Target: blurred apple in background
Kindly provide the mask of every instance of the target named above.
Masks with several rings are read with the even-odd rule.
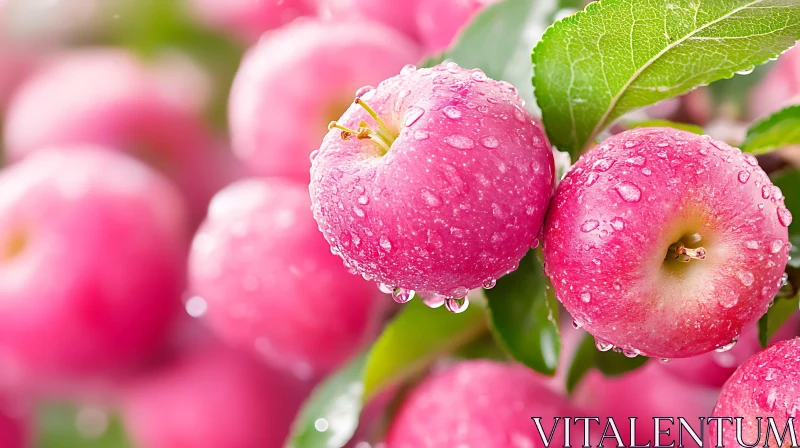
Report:
[[[389,303],[372,284],[348,272],[339,258],[333,255],[312,217],[307,186],[286,179],[244,179],[224,189],[212,200],[207,218],[193,240],[189,267],[192,296],[186,306],[190,313],[200,316],[226,341],[254,351],[274,365],[289,370],[304,378],[333,369],[355,352],[370,334],[382,305]]]
[[[176,316],[184,286],[187,241],[185,204],[171,183],[143,164],[109,150],[85,146],[75,146],[38,152],[0,174],[0,269],[0,387],[12,387],[38,380],[63,381],[95,375],[133,366],[159,346]]]
[[[419,2],[416,18],[416,25],[421,40],[428,52],[437,53],[447,49],[465,26],[485,7],[499,0],[425,0]]]
[[[198,115],[179,103],[158,84],[156,76],[134,56],[123,50],[108,48],[92,48],[63,53],[28,80],[19,90],[9,106],[5,122],[5,141],[8,160],[20,160],[38,150],[49,146],[92,143],[132,155],[159,169],[176,182],[186,196],[195,223],[200,220],[213,193],[235,177],[236,169],[234,161],[205,126]]]
[[[265,35],[245,56],[232,87],[229,109],[231,138],[234,152],[255,174],[290,177],[308,184],[311,163],[308,157],[320,144],[330,122],[339,118],[353,101],[360,87],[377,83],[398,73],[404,65],[416,63],[421,54],[416,45],[397,32],[380,24],[367,22],[323,22],[309,19],[300,20]]]
[[[5,448],[26,448],[31,446],[33,428],[32,415],[32,410],[27,405],[11,399],[5,398],[0,398],[0,447]]]
[[[189,9],[201,21],[209,26],[230,32],[248,42],[255,42],[264,32],[288,23],[300,16],[310,15],[314,13],[313,0],[188,0]]]
[[[331,18],[336,21],[343,21],[355,19],[376,22],[395,29],[414,41],[418,41],[419,37],[415,17],[418,6],[422,0],[387,1],[383,0],[314,0],[317,4],[320,16],[324,18]]]
[[[794,48],[784,53],[773,66],[771,70],[749,94],[748,115],[750,119],[758,119],[763,118],[787,106],[800,103],[800,46],[795,46]]]
[[[121,390],[121,405],[123,421],[132,440],[139,446],[149,448],[278,448],[282,446],[290,425],[302,400],[308,392],[310,385],[285,376],[260,364],[246,354],[212,342],[192,349],[177,358],[131,381]]]

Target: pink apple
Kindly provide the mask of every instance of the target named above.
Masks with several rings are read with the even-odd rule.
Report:
[[[418,33],[415,18],[417,5],[426,0],[409,0],[397,1],[375,0],[316,0],[319,8],[320,16],[329,17],[339,21],[355,18],[378,22],[400,31],[410,38],[417,39]]]
[[[800,408],[800,374],[796,368],[800,360],[800,337],[791,340],[779,342],[754,356],[741,365],[726,383],[722,389],[712,415],[716,417],[742,417],[742,440],[748,444],[765,445],[768,425],[767,417],[773,417],[779,435],[783,432],[789,417],[794,417],[794,434],[800,439],[800,423],[797,419]],[[736,441],[736,432],[735,423],[723,422],[721,440],[725,446],[740,446]],[[782,444],[776,444],[774,432],[770,432],[770,446],[791,446],[792,442],[786,430],[786,438]],[[719,430],[713,422],[710,426],[711,441],[716,444]],[[760,430],[756,417],[762,417]],[[760,442],[754,442],[760,437]]]
[[[31,411],[27,405],[19,403],[17,400],[4,399],[0,399],[0,447],[7,448],[28,448],[33,446],[31,442],[31,437],[33,426]]]
[[[84,146],[39,151],[23,161],[4,170],[0,178],[0,270],[0,385],[31,379],[59,379],[88,376],[133,365],[159,345],[177,313],[184,284],[185,257],[187,244],[185,206],[172,184],[141,163],[106,149]]]
[[[294,416],[308,387],[267,368],[240,352],[213,344],[196,348],[173,362],[144,374],[125,387],[120,396],[124,424],[132,440],[140,446],[150,448],[281,448]]]
[[[787,227],[793,218],[784,205],[781,191],[774,187],[753,156],[707,137],[672,129],[646,128],[623,132],[595,147],[579,160],[559,185],[544,228],[544,255],[547,271],[557,296],[577,322],[601,341],[631,352],[664,358],[688,357],[727,347],[765,312],[779,288],[789,249]]]
[[[605,377],[598,371],[591,371],[582,381],[573,393],[572,400],[574,405],[579,407],[586,416],[601,416],[601,425],[590,423],[590,435],[594,445],[599,442],[606,424],[605,418],[612,417],[625,445],[631,445],[635,442],[640,445],[646,444],[648,440],[654,442],[654,417],[684,417],[696,433],[700,435],[700,423],[698,418],[708,416],[713,406],[716,395],[715,391],[687,384],[667,374],[660,369],[653,360],[648,365],[618,377]],[[659,422],[660,429],[670,428],[670,435],[660,436],[661,446],[669,445],[672,440],[678,446],[678,435],[679,423]],[[635,439],[631,441],[631,430],[630,417],[636,417]],[[685,446],[695,446],[689,434],[684,431],[683,438]],[[605,439],[606,446],[616,446],[614,439]]]
[[[229,106],[231,138],[236,155],[258,174],[284,176],[307,182],[310,165],[309,156],[325,134],[329,122],[338,118],[353,100],[353,93],[361,86],[374,84],[398,72],[401,67],[418,59],[419,52],[416,46],[400,34],[379,24],[363,22],[326,22],[303,20],[269,33],[246,54],[232,87]]]
[[[550,144],[510,84],[489,79],[481,70],[467,70],[450,63],[430,69],[407,68],[370,91],[359,91],[360,97],[330,129],[313,161],[310,189],[314,215],[331,248],[358,272],[389,287],[454,298],[464,297],[468,290],[487,285],[511,271],[534,243],[554,188],[554,162]]]
[[[290,22],[297,17],[310,14],[313,10],[309,0],[189,0],[189,5],[191,12],[204,22],[213,27],[228,31],[250,42],[256,41],[262,33]]]
[[[273,364],[305,376],[332,369],[349,357],[364,342],[376,314],[376,290],[370,284],[346,271],[339,258],[331,254],[309,211],[309,200],[306,185],[274,178],[244,180],[233,184],[220,192],[212,201],[207,219],[195,237],[190,256],[190,276],[192,289],[205,310],[204,318],[223,339],[236,345],[255,350]]]
[[[165,92],[156,80],[157,76],[130,54],[122,50],[94,48],[75,51],[62,55],[31,78],[20,90],[10,106],[5,124],[5,141],[9,159],[18,160],[44,147],[80,143],[93,143],[133,155],[160,169],[177,183],[186,196],[196,221],[201,218],[211,195],[232,178],[233,164],[197,116]]]
[[[800,45],[782,54],[771,70],[757,86],[749,93],[748,112],[748,117],[755,119],[763,118],[787,106],[800,103]]]
[[[13,95],[18,88],[24,81],[35,69],[40,62],[41,56],[37,50],[25,48],[8,44],[0,44],[0,112],[5,111],[7,105]]]
[[[459,33],[484,7],[498,0],[421,0],[417,9],[416,20],[419,35],[427,50],[431,53],[438,53],[448,48]]]
[[[728,351],[720,353],[716,352],[707,353],[696,357],[671,360],[665,364],[660,364],[663,369],[676,377],[693,384],[701,385],[712,388],[720,388],[725,382],[744,361],[762,349],[758,341],[758,330],[756,325],[746,329],[735,347]],[[798,335],[799,320],[795,314],[781,328],[772,339],[773,342],[792,338]]]
[[[392,420],[385,441],[387,448],[482,447],[533,447],[542,448],[544,444],[531,417],[542,417],[541,423],[547,435],[553,424],[553,417],[575,415],[567,401],[549,390],[542,383],[542,379],[531,370],[523,366],[484,360],[460,362],[445,370],[434,373],[411,391]],[[553,446],[563,446],[563,425],[554,437]]]

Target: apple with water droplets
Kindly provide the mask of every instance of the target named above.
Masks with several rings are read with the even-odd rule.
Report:
[[[548,389],[544,382],[544,377],[521,365],[484,360],[461,362],[432,374],[412,390],[402,404],[390,424],[385,441],[390,448],[453,447],[459,446],[480,447],[543,447],[536,425],[530,420],[531,416],[541,417],[541,424],[548,435],[556,416],[570,416],[576,414],[567,400]],[[564,442],[562,422],[553,436],[552,446],[562,446]],[[572,441],[582,440],[582,433],[578,434],[579,427],[574,427],[571,436]]]
[[[306,185],[283,179],[269,178],[238,181],[219,192],[212,201],[207,218],[194,238],[189,259],[189,273],[192,292],[197,295],[187,301],[187,309],[192,315],[200,316],[223,340],[256,353],[272,364],[303,377],[324,373],[336,367],[354,353],[366,339],[375,320],[379,294],[371,284],[348,272],[339,259],[330,253],[328,245],[319,233],[309,210],[310,204]]]
[[[557,296],[578,323],[595,336],[602,350],[615,346],[628,352],[663,358],[690,357],[716,349],[725,350],[733,344],[746,326],[753,324],[765,312],[781,286],[789,249],[787,228],[793,218],[784,205],[781,191],[774,187],[753,156],[711,138],[669,128],[645,128],[623,132],[594,147],[579,160],[559,185],[544,227],[545,269]]]
[[[382,284],[383,290],[394,290],[397,301],[406,301],[414,291],[439,304],[444,300],[450,311],[462,311],[467,291],[485,285],[490,288],[496,279],[515,269],[527,251],[538,244],[536,239],[554,188],[554,160],[549,142],[510,84],[489,79],[481,70],[466,70],[452,63],[426,68],[406,67],[400,74],[381,83],[376,89],[364,89],[338,122],[333,122],[312,162],[310,191],[314,216],[334,252],[359,273]]]
[[[742,417],[741,440],[749,445],[767,446],[767,435],[769,435],[769,446],[793,446],[790,431],[786,431],[783,443],[776,443],[775,436],[784,433],[789,418],[793,417],[793,429],[796,439],[800,439],[800,421],[797,416],[800,409],[800,374],[797,367],[800,362],[800,337],[777,343],[755,355],[742,364],[724,385],[712,413],[713,417]],[[709,423],[710,441],[718,446],[717,442],[720,438],[725,446],[741,446],[737,441],[736,423],[726,420],[719,423],[723,426],[721,435],[716,423]],[[774,428],[769,430],[768,416],[774,418]],[[759,424],[757,418],[763,419]]]

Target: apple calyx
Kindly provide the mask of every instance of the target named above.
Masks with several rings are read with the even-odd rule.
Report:
[[[373,130],[365,121],[361,121],[357,130],[350,129],[342,125],[335,121],[330,122],[327,129],[341,129],[341,140],[348,140],[354,136],[359,140],[369,139],[376,143],[384,152],[380,155],[385,155],[390,149],[396,138],[393,133],[373,109],[361,98],[357,96],[354,103],[362,107],[377,123],[377,129]]]
[[[707,254],[706,249],[702,247],[692,248],[688,248],[679,242],[670,246],[668,254],[675,254],[673,259],[688,263],[691,259],[700,260],[704,260]]]

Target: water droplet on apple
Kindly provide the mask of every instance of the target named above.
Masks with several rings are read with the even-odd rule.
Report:
[[[369,203],[369,199],[367,196],[363,195],[357,199],[357,202],[362,205],[366,205]]]
[[[540,240],[538,238],[534,238],[533,242],[530,247],[533,249],[537,248],[540,244]]]
[[[759,245],[758,241],[754,240],[749,240],[745,242],[745,247],[752,250],[756,250],[759,249],[760,245]]]
[[[458,134],[455,134],[445,137],[444,142],[448,145],[454,148],[461,149],[469,149],[473,148],[474,144],[473,140],[468,137]]]
[[[572,325],[574,329],[580,329],[582,325],[576,320],[574,318],[572,321]]]
[[[499,142],[495,137],[491,136],[488,136],[481,139],[481,144],[485,147],[491,149],[497,148],[499,146]]]
[[[385,251],[390,252],[392,248],[392,245],[390,241],[385,235],[381,235],[379,239],[379,243],[380,247],[384,249]]]
[[[311,152],[309,158],[309,159],[312,163],[318,155],[319,154],[319,150],[315,150]]]
[[[629,358],[633,358],[637,357],[640,353],[640,351],[636,349],[632,348],[627,348],[622,350],[622,352],[625,357]]]
[[[642,167],[645,166],[646,162],[646,158],[643,156],[639,155],[626,159],[626,163],[630,165],[638,167]]]
[[[669,358],[660,358],[659,360],[662,364],[666,364],[670,362],[672,360]]]
[[[395,289],[395,287],[387,284],[385,283],[379,283],[378,285],[378,289],[383,293],[388,294],[392,294]]]
[[[630,149],[638,145],[638,142],[634,140],[629,140],[624,143],[625,148],[626,148]]]
[[[429,294],[420,294],[423,303],[430,308],[438,308],[444,305],[445,301],[445,296],[434,293]]]
[[[417,68],[412,64],[407,64],[401,69],[400,74],[403,75],[408,75],[413,73],[416,72]]]
[[[470,75],[473,80],[477,82],[485,82],[488,78],[485,74],[481,69],[474,69],[470,71]]]
[[[583,302],[585,303],[589,303],[591,300],[591,294],[588,292],[583,292],[585,293],[581,293],[580,297]]]
[[[770,252],[774,254],[777,253],[783,248],[785,244],[783,240],[779,239],[776,239],[771,242],[770,247]]]
[[[732,339],[729,343],[719,347],[714,351],[718,353],[723,353],[728,351],[730,350],[737,344],[738,340],[738,336]]]
[[[597,220],[591,219],[584,222],[581,227],[581,231],[585,233],[586,233],[590,232],[594,230],[599,226],[599,222]]]
[[[422,130],[417,130],[414,132],[414,136],[415,140],[420,141],[426,140],[429,136],[429,132]]]
[[[623,219],[619,217],[614,217],[610,222],[611,226],[616,230],[623,230],[624,228],[625,223]]]
[[[605,352],[612,350],[610,349],[613,349],[613,344],[607,342],[601,339],[597,338],[595,338],[595,345],[598,351]]]
[[[750,286],[752,285],[754,281],[754,277],[752,273],[744,271],[737,273],[736,276],[740,283],[744,285],[745,286]]]
[[[645,176],[649,176],[653,173],[652,172],[649,167],[643,167],[641,171]]]
[[[482,106],[478,106],[477,110],[482,113],[485,114],[489,112],[489,107],[485,105],[480,105]]]
[[[407,109],[405,116],[404,122],[404,126],[408,127],[412,125],[418,121],[424,114],[425,110],[416,106],[412,106]]]
[[[442,203],[441,199],[435,194],[427,189],[423,189],[421,194],[425,204],[431,207],[439,207]]]
[[[756,166],[758,165],[758,161],[755,156],[751,155],[752,154],[748,154],[744,156],[745,160],[748,164],[752,166]]]
[[[496,280],[494,279],[490,279],[486,281],[482,285],[484,289],[491,289],[495,287],[496,285]]]
[[[454,297],[449,297],[444,300],[445,307],[449,312],[457,314],[464,312],[468,308],[469,302],[467,298],[465,297],[458,298]]]
[[[600,175],[595,172],[590,172],[587,177],[585,184],[586,188],[591,186],[598,180],[599,176]]]
[[[449,118],[452,119],[457,119],[461,118],[462,114],[460,110],[457,108],[453,106],[448,106],[443,109],[443,113]]]
[[[392,297],[395,302],[403,304],[408,302],[414,298],[415,294],[415,290],[408,290],[404,288],[399,287],[395,287],[392,292]]]
[[[635,185],[627,181],[623,181],[616,185],[615,188],[620,197],[626,202],[631,203],[638,202],[641,198],[641,190]]]
[[[356,95],[355,93],[356,98],[361,98],[368,93],[374,91],[376,87],[370,86],[364,86],[358,89],[357,88]]]
[[[515,105],[514,108],[514,115],[515,119],[521,123],[525,123],[526,122],[526,118],[525,114],[523,110],[518,107],[520,106]]]
[[[750,172],[746,171],[747,170],[743,170],[739,172],[738,177],[739,182],[743,184],[746,184],[749,179],[751,175]]]
[[[770,198],[771,194],[771,189],[768,185],[764,185],[762,188],[762,197],[763,199],[767,199]]]
[[[362,218],[365,216],[365,212],[357,205],[354,205],[353,208],[354,213],[360,218]]]
[[[787,209],[783,207],[778,207],[777,212],[779,221],[783,226],[788,227],[792,223],[793,217],[791,212]]]
[[[602,158],[593,163],[592,168],[594,171],[603,172],[607,171],[613,166],[615,162],[614,160]]]

